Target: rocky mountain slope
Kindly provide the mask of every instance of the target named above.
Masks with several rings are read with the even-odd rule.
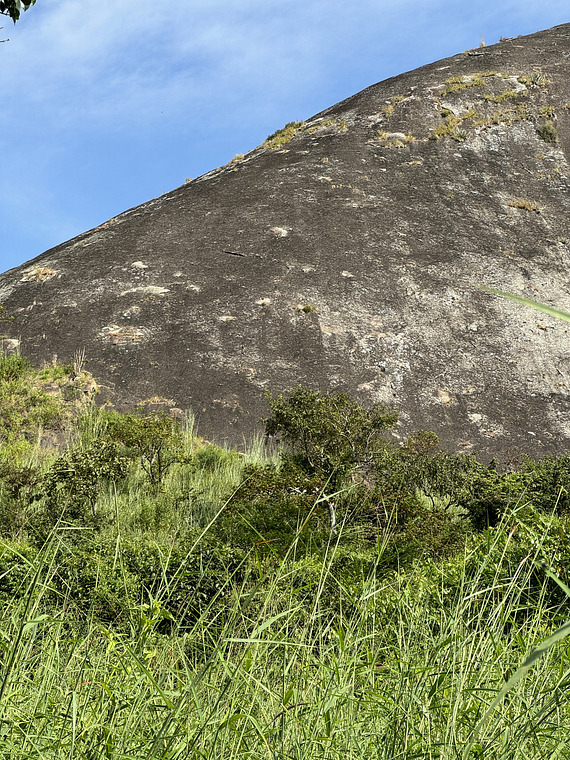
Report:
[[[124,213],[0,276],[5,349],[17,346],[34,361],[65,360],[84,348],[93,374],[119,407],[150,399],[168,408],[194,409],[202,435],[237,443],[260,427],[259,418],[268,412],[263,391],[284,392],[299,384],[354,393],[363,403],[382,401],[401,410],[400,436],[421,428],[435,430],[446,446],[455,450],[554,452],[564,451],[569,431],[570,349],[567,324],[480,289],[487,285],[570,310],[570,24],[460,54],[376,84],[304,122],[290,124],[252,152],[171,192]]]

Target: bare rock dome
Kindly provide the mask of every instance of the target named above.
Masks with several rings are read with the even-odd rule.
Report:
[[[4,320],[5,346],[16,346],[35,362],[70,359],[77,350],[85,350],[89,367],[115,405],[124,408],[146,399],[162,400],[164,407],[193,408],[203,436],[237,443],[260,428],[260,418],[268,413],[263,391],[284,392],[301,383],[325,390],[350,392],[365,404],[382,401],[400,410],[399,436],[420,429],[434,430],[451,450],[564,452],[569,432],[570,325],[480,289],[495,286],[570,311],[570,25],[563,26],[460,54],[376,84],[306,121],[290,125],[244,157],[131,210],[0,276],[0,300],[12,321]]]

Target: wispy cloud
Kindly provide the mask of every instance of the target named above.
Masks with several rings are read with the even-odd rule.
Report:
[[[267,86],[269,98],[273,89],[312,78],[311,51],[318,57],[318,39],[313,39],[303,22],[304,11],[301,3],[276,3],[273,14],[255,14],[260,2],[240,2],[239,10],[225,2],[170,4],[162,19],[156,11],[156,2],[123,0],[110,5],[93,0],[46,1],[29,12],[27,31],[13,40],[3,63],[4,97],[16,104],[10,118],[19,112],[25,118],[31,109],[41,108],[46,119],[59,123],[60,128],[72,128],[78,122],[89,120],[83,127],[118,128],[159,117],[158,105],[176,115],[216,99],[222,102],[228,97],[236,101],[244,90],[251,90],[253,78],[257,87]],[[290,11],[298,11],[301,23],[298,31],[291,29]],[[32,23],[31,12],[38,13]]]
[[[165,4],[161,15],[154,0],[119,0],[110,4],[96,0],[44,0],[28,12],[9,45],[2,50],[3,100],[11,105],[0,113],[0,124],[28,121],[31,113],[41,108],[42,120],[63,130],[76,128],[120,130],[157,122],[166,109],[170,118],[182,117],[192,110],[229,102],[238,107],[254,95],[270,102],[282,94],[330,84],[330,73],[340,76],[339,63],[350,70],[368,71],[368,85],[384,74],[386,60],[418,59],[447,47],[452,52],[467,28],[476,46],[479,34],[489,36],[489,25],[511,27],[513,19],[533,21],[540,13],[517,2],[481,2],[476,13],[478,28],[474,28],[473,15],[449,2],[408,0],[399,3],[365,0],[355,5],[335,0],[274,0],[269,4],[260,0],[242,0],[238,4],[224,0],[195,0]],[[550,0],[550,7],[562,9],[562,2]]]
[[[567,0],[548,0],[532,5],[513,0],[483,0],[471,8],[444,0],[358,0],[239,0],[175,0],[161,5],[154,0],[40,0],[9,33],[11,42],[1,46],[0,125],[4,141],[0,179],[0,269],[31,255],[118,212],[213,167],[250,148],[287,120],[307,117],[374,82],[478,44],[481,34],[489,44],[503,35],[525,34],[566,20]]]

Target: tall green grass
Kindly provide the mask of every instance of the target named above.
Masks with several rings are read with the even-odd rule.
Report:
[[[277,563],[265,568],[246,556],[240,570],[220,578],[220,596],[212,598],[191,624],[180,624],[168,610],[168,556],[162,556],[164,583],[149,602],[124,610],[127,626],[104,625],[91,608],[81,616],[71,614],[65,593],[53,594],[71,533],[57,527],[43,549],[30,560],[21,581],[26,592],[0,612],[0,756],[14,758],[265,758],[489,758],[550,758],[570,756],[570,708],[567,697],[570,674],[570,651],[562,640],[556,641],[516,679],[517,668],[565,621],[566,595],[553,595],[554,580],[542,566],[548,529],[536,531],[522,506],[505,515],[498,527],[470,540],[463,554],[443,562],[423,561],[404,571],[381,572],[386,542],[375,547],[375,569],[348,586],[338,569],[343,527],[331,542],[313,576],[300,573],[294,545]],[[120,568],[121,542],[117,541],[117,563]],[[509,680],[513,686],[501,696],[501,690]],[[13,551],[6,542],[1,551]]]

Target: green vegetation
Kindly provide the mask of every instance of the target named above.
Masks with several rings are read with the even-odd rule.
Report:
[[[384,147],[400,148],[405,146],[405,144],[415,141],[414,135],[409,134],[402,135],[402,139],[399,139],[398,133],[389,133],[380,129],[376,134],[374,139],[380,141]]]
[[[548,77],[541,72],[535,71],[528,75],[519,75],[516,80],[528,89],[512,89],[495,92],[482,92],[478,90],[469,96],[477,103],[478,114],[472,109],[472,115],[461,117],[465,121],[471,119],[470,126],[474,128],[487,128],[493,125],[502,124],[511,125],[522,120],[532,120],[535,124],[538,118],[550,120],[554,118],[554,107],[550,105],[539,105],[533,101],[532,90],[540,87],[543,91],[549,83]],[[451,77],[445,83],[440,92],[440,97],[454,95],[471,89],[484,87],[489,90],[494,89],[494,77],[502,87],[504,81],[513,80],[514,76],[504,72],[484,71],[477,74]],[[446,118],[444,109],[442,115],[446,121],[429,134],[430,139],[437,139],[448,135],[460,142],[468,137],[468,131],[459,128],[455,120],[460,117],[454,116]],[[541,138],[555,143],[557,136],[555,124],[547,122],[548,126],[543,125],[537,130]],[[490,110],[491,104],[503,104],[500,109]]]
[[[544,141],[550,143],[556,143],[558,139],[558,130],[553,121],[549,120],[542,125],[537,129],[538,136]]]
[[[504,102],[504,101],[518,98],[518,97],[527,95],[526,91],[521,93],[513,90],[509,90],[503,92],[499,94],[492,94],[484,93],[482,96],[483,99],[489,102],[498,103]]]
[[[311,474],[317,474],[329,481],[336,488],[341,487],[347,476],[354,473],[354,469],[374,461],[379,452],[384,450],[386,443],[380,434],[384,431],[393,427],[397,420],[397,414],[383,405],[377,404],[370,410],[365,410],[353,399],[342,393],[328,395],[300,386],[286,400],[282,395],[275,397],[270,393],[266,395],[272,414],[266,421],[266,433],[267,437],[278,436],[293,450],[293,462]]]
[[[310,126],[307,125],[304,129],[305,134],[311,134],[325,128],[333,127],[337,127],[341,131],[346,131],[347,125],[345,120],[329,119],[318,121]]]
[[[460,92],[473,87],[482,87],[485,83],[485,78],[495,76],[494,72],[486,72],[473,75],[474,76],[457,76],[451,77],[446,80],[444,88],[440,94],[443,96]]]
[[[219,448],[194,435],[190,418],[181,423],[162,415],[109,412],[65,399],[76,378],[67,366],[35,370],[15,355],[0,363],[0,391],[3,395],[0,492],[0,756],[30,760],[251,757],[284,758],[492,758],[513,760],[567,756],[569,731],[567,617],[570,558],[570,457],[524,459],[510,469],[443,451],[434,433],[420,432],[399,445],[393,435],[397,414],[381,405],[367,410],[346,394],[325,394],[299,386],[290,396],[268,396],[267,437],[283,441],[280,453],[271,456],[258,441],[246,454]],[[58,419],[60,445],[48,448],[41,432]],[[48,382],[60,390],[47,401],[39,391]],[[8,408],[23,396],[16,416]]]
[[[442,124],[434,129],[429,136],[429,140],[437,140],[445,136],[449,136],[460,142],[464,141],[467,137],[467,133],[458,127],[465,122],[473,119],[477,116],[477,112],[473,110],[469,110],[460,116],[455,115],[450,109],[443,109],[440,114],[444,120]]]
[[[76,374],[71,365],[50,365],[37,372],[31,369],[29,362],[17,353],[6,356],[0,356],[0,443],[3,447],[0,451],[0,463],[8,461],[12,464],[16,463],[33,451],[37,453],[36,441],[49,431],[56,433],[64,428],[89,394],[89,381],[84,373]]]
[[[550,80],[547,75],[540,71],[534,71],[529,75],[522,75],[518,77],[519,83],[532,86],[539,87],[545,86],[549,84]]]
[[[346,121],[342,119],[328,119],[317,121],[311,125],[301,121],[290,122],[283,127],[267,137],[262,147],[271,149],[275,149],[289,142],[300,133],[312,134],[326,128],[335,127],[341,132],[345,132],[347,129]]]
[[[397,95],[390,98],[390,102],[386,104],[382,107],[382,112],[383,116],[387,119],[393,115],[396,105],[406,99],[403,95]]]
[[[14,23],[19,20],[22,10],[26,11],[30,7],[34,4],[36,0],[0,0],[0,14],[5,15],[12,19]]]
[[[550,119],[555,118],[556,114],[555,111],[555,107],[551,104],[543,106],[539,109],[539,113],[541,117]]]
[[[106,416],[110,438],[121,443],[139,459],[142,470],[146,473],[153,491],[157,493],[165,478],[167,471],[176,463],[185,462],[187,458],[184,436],[180,428],[173,419],[165,414],[153,415],[139,414],[115,414]]]
[[[529,199],[520,198],[510,201],[508,205],[513,208],[518,209],[525,210],[531,212],[540,213],[540,209],[538,205]]]
[[[294,121],[288,123],[282,128],[268,136],[263,144],[265,148],[275,149],[285,144],[294,138],[305,124],[301,121]]]

